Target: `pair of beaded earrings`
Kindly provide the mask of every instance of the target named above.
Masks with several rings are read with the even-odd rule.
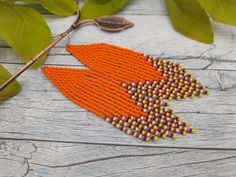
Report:
[[[182,68],[179,64],[174,63],[149,56],[127,49],[107,44],[91,44],[89,45],[68,45],[67,50],[86,66],[91,69],[60,68],[58,67],[50,67],[46,66],[42,68],[43,72],[69,100],[95,114],[118,129],[139,139],[146,141],[157,140],[159,137],[164,138],[168,137],[172,138],[176,138],[176,134],[186,135],[188,133],[193,133],[197,130],[189,127],[189,123],[181,120],[181,117],[176,115],[173,109],[166,108],[170,103],[162,100],[183,99],[189,97],[201,96],[208,93],[205,87],[190,75],[187,70]]]

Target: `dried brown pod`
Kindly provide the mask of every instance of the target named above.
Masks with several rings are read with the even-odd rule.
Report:
[[[113,16],[103,16],[98,18],[94,20],[95,24],[100,28],[106,31],[115,32],[121,31],[121,30],[132,27],[133,25],[134,27],[134,24],[126,19],[122,17],[118,16],[117,16],[111,15]]]

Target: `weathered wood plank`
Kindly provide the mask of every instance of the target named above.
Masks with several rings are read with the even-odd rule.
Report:
[[[170,60],[176,63],[179,63],[183,65],[183,67],[187,68],[191,70],[201,69],[204,70],[236,70],[236,60],[234,61],[227,61],[210,58],[199,58],[199,59],[188,57],[190,58],[176,58],[170,59],[167,57],[162,57],[164,61],[165,60]],[[84,67],[83,66],[77,59],[76,59],[65,51],[65,49],[59,48],[54,48],[49,55],[44,65],[70,66]],[[13,63],[14,64],[23,64],[22,61],[17,58],[10,48],[0,48],[0,56],[1,60],[0,63],[3,64]],[[158,55],[154,55],[154,56],[159,57]]]
[[[176,140],[163,140],[153,143],[143,143],[115,129],[94,115],[75,105],[63,97],[51,83],[44,77],[40,71],[27,71],[19,80],[23,86],[23,91],[15,97],[0,103],[0,176],[115,176],[209,176],[236,176],[235,166],[236,124],[236,60],[235,43],[236,28],[214,24],[216,39],[214,46],[206,45],[188,39],[174,31],[169,22],[163,0],[135,0],[119,13],[136,24],[134,28],[116,34],[104,33],[92,26],[85,27],[71,36],[71,44],[83,43],[106,42],[130,48],[148,54],[161,56],[165,59],[173,58],[175,62],[181,63],[185,67],[189,68],[191,73],[213,90],[212,94],[201,99],[192,100],[188,99],[172,103],[171,107],[177,110],[179,115],[190,122],[192,126],[198,129],[197,134],[184,137],[179,136]],[[63,65],[81,68],[84,67],[65,51],[63,46],[69,41],[66,39],[51,51],[46,64],[59,66]],[[0,39],[0,60],[11,72],[15,72],[22,64],[5,42]],[[52,15],[45,15],[54,36],[64,31],[73,21],[75,17],[58,18]],[[45,10],[41,12],[48,14]],[[35,141],[25,141],[30,139]]]
[[[216,90],[225,90],[234,89],[235,87],[236,82],[235,75],[235,71],[233,70],[219,70],[215,69],[211,70],[201,69],[207,66],[207,63],[205,64],[192,60],[193,67],[189,66],[192,63],[188,64],[187,62],[183,62],[180,60],[178,61],[181,61],[177,63],[182,63],[184,68],[190,68],[190,72],[195,78],[200,80],[203,84],[208,86],[208,88]],[[52,86],[41,72],[40,70],[29,70],[23,75],[25,76],[20,77],[19,80],[23,85],[26,84],[26,85],[25,89],[29,89],[33,88],[33,90],[43,91],[44,90],[48,88],[49,90],[46,91],[51,91]],[[9,64],[5,64],[3,65],[7,68],[13,73],[19,69],[22,65]],[[71,65],[65,61],[66,62],[61,65],[65,65],[69,67],[86,68],[78,62],[78,65]],[[67,58],[73,62],[72,60],[76,61],[77,62],[75,58],[68,56]],[[43,84],[41,83],[46,84],[44,88],[39,84]],[[56,65],[55,63],[55,66],[59,66],[62,64]],[[37,76],[37,80],[33,77]],[[59,56],[59,62],[57,63],[60,63],[60,58]],[[55,60],[57,60],[57,56],[56,58],[55,56]],[[54,60],[53,56],[52,61]],[[62,58],[61,60],[63,60],[63,56]],[[54,88],[53,86],[53,90],[55,90]]]
[[[236,175],[235,167],[236,161],[236,151],[196,150],[191,149],[187,150],[176,149],[129,147],[124,147],[97,145],[87,145],[68,143],[51,143],[41,142],[19,141],[5,141],[0,141],[0,175],[5,177],[10,176],[18,177],[25,176],[30,176],[34,177],[39,176],[51,177],[55,176],[78,176],[83,177],[120,176],[124,177],[139,176],[158,176],[162,177],[169,176],[183,177],[188,176],[217,176],[232,177]]]
[[[70,40],[72,44],[87,43],[96,43],[103,42],[110,43],[133,49],[148,54],[161,55],[165,58],[184,59],[206,59],[210,61],[215,61],[224,62],[222,61],[234,62],[236,57],[235,43],[236,28],[232,27],[215,24],[215,45],[206,45],[189,39],[174,31],[174,30],[170,24],[167,16],[140,16],[134,15],[128,16],[124,16],[134,22],[136,26],[135,27],[116,34],[112,33],[101,32],[100,30],[93,26],[87,26],[72,35]],[[56,19],[50,15],[46,15],[47,20],[54,36],[64,31],[73,21],[75,17],[57,18]],[[5,48],[7,46],[1,39],[0,46],[5,46],[4,48],[0,48],[0,54],[1,62],[5,62],[12,63],[19,62],[13,54],[8,52]],[[54,54],[65,54],[66,52],[62,46],[68,43],[68,39],[66,39],[58,45],[62,48],[55,49],[50,53]]]
[[[120,15],[167,15],[167,12],[165,6],[164,0],[146,0],[144,4],[143,0],[135,0],[131,1],[130,2],[124,9],[117,13]],[[34,5],[26,5],[33,8],[39,11],[43,14],[51,14],[46,10],[41,7],[41,6],[33,4]],[[81,8],[84,0],[79,0],[79,4]]]
[[[178,103],[184,104],[184,102],[189,103],[189,101],[196,104],[202,103],[202,105],[207,104],[207,102],[211,102],[216,103],[220,101],[226,104],[228,102],[227,106],[233,105],[234,101],[234,98],[229,98],[235,96],[234,92],[236,81],[235,71],[200,70],[190,70],[191,75],[192,74],[204,84],[208,86],[209,88],[213,90],[212,96],[207,96],[200,99],[197,99],[193,101],[191,100],[180,101],[174,104],[178,105]],[[11,99],[6,101],[6,103],[1,105],[3,107],[9,103],[9,104],[13,103],[17,105],[16,101],[20,104],[22,97],[29,100],[32,104],[34,102],[37,104],[41,104],[34,100],[37,99],[39,93],[40,94],[45,95],[46,101],[50,103],[55,99],[59,97],[61,101],[66,101],[65,97],[61,97],[61,95],[53,85],[39,70],[33,71],[35,70],[28,70],[23,76],[19,78],[19,82],[23,85],[23,91],[17,96],[16,96]],[[225,109],[219,110],[213,106],[208,113],[213,113],[210,111],[215,111],[219,113],[226,113],[229,111],[229,113],[235,113],[234,107],[229,107],[229,110],[224,110]],[[18,65],[5,65],[12,73],[21,67]],[[196,112],[203,110],[207,110],[199,104],[198,108],[193,109],[195,106],[191,107],[191,104],[189,109],[186,109],[188,112],[191,108]],[[52,105],[48,105],[48,107],[53,106],[51,110],[56,109],[55,103],[50,104]],[[183,108],[179,107],[178,106],[178,110],[183,110]],[[43,108],[43,104],[39,109]],[[79,69],[83,66],[78,66]],[[215,94],[219,96],[214,97]],[[53,94],[50,96],[48,95]]]
[[[0,103],[0,127],[1,125],[0,137],[43,139],[57,140],[76,141],[81,142],[118,143],[116,142],[127,144],[143,143],[118,131],[92,114],[75,105],[66,99],[46,78],[40,71],[36,71],[28,70],[19,80],[23,86],[22,92],[9,100]],[[195,135],[189,135],[186,137],[181,137],[175,141],[167,140],[154,143],[154,145],[160,146],[201,147],[224,147],[231,148],[235,147],[236,141],[235,117],[236,113],[236,99],[235,85],[236,87],[235,71],[195,70],[190,70],[194,75],[204,83],[213,89],[213,93],[200,99],[192,100],[189,99],[173,102],[171,107],[177,110],[179,115],[183,115],[184,119],[188,120],[192,125],[200,131]],[[17,69],[20,65],[5,65],[12,71]]]

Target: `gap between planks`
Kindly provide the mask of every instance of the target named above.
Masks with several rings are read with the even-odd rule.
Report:
[[[74,141],[67,141],[57,140],[53,140],[47,139],[49,140],[44,139],[40,139],[22,138],[10,138],[0,137],[0,140],[15,141],[23,141],[36,142],[55,143],[75,144],[92,145],[112,146],[129,147],[133,147],[152,148],[157,148],[176,149],[180,149],[199,150],[207,150],[211,151],[213,150],[218,151],[216,150],[220,151],[224,150],[225,151],[236,151],[236,148],[222,148],[204,147],[199,147],[187,146],[189,147],[181,146],[170,146],[156,145],[148,144],[147,142],[147,145],[141,144],[130,144],[116,143],[98,142],[94,143],[92,142]]]
[[[183,67],[189,70],[190,71],[199,71],[203,70],[214,71],[230,71],[235,72],[236,70],[234,69],[215,68],[211,68],[210,66],[214,64],[212,63],[208,65],[203,67],[204,68],[197,68]],[[42,65],[42,67],[45,66],[53,66],[57,67],[56,66],[60,67],[61,66],[73,67],[84,68],[88,68],[82,64],[80,64],[80,63],[76,65],[77,64],[62,64],[50,63],[44,62],[46,63]],[[25,65],[24,63],[14,62],[3,62],[5,61],[1,62],[0,60],[0,64],[11,65],[23,66]],[[185,60],[183,59],[175,59],[169,58],[171,59],[165,58],[160,58],[165,61],[169,60],[174,62],[175,63],[183,63],[181,62]],[[222,59],[222,62],[220,61],[222,65],[225,64],[231,63],[234,64],[236,63],[236,61],[223,61]],[[218,62],[218,60],[215,61]],[[65,55],[60,55],[63,56]]]

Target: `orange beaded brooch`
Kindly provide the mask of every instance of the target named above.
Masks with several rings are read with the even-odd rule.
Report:
[[[167,107],[170,103],[162,100],[183,99],[189,97],[201,96],[208,93],[205,87],[190,75],[187,70],[182,68],[180,65],[142,54],[128,49],[106,44],[95,44],[91,45],[71,45],[67,46],[67,50],[91,70],[54,67],[43,67],[42,71],[69,100],[95,114],[118,129],[126,133],[145,141],[156,140],[160,137],[164,138],[168,137],[172,138],[176,138],[176,133],[184,135],[188,133],[193,133],[197,130],[189,127],[189,123],[181,120],[181,117],[177,116],[173,110]]]

